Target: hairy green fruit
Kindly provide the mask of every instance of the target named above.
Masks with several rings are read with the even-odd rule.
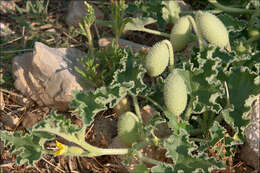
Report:
[[[191,39],[191,28],[192,30],[191,24],[187,16],[183,16],[185,17],[181,17],[174,26],[171,31],[171,35],[170,38],[173,48],[174,51],[178,51],[184,48],[186,48],[185,47]]]
[[[169,51],[171,51],[168,46],[166,42],[168,41],[169,42],[168,40],[163,40],[163,41],[156,43],[149,51],[145,59],[145,66],[148,74],[153,77],[157,76],[164,72],[169,62],[170,55]]]
[[[178,73],[175,69],[174,71],[172,71],[170,75],[167,77],[164,88],[164,99],[166,106],[170,112],[177,116],[179,116],[184,110],[186,106],[187,102],[187,89],[185,83],[183,79]]]
[[[133,173],[148,173],[149,172],[147,168],[144,164],[139,164],[135,166],[133,170]]]
[[[119,115],[120,115],[130,110],[130,103],[128,99],[126,98],[128,97],[123,97],[125,98],[121,99],[119,103],[113,108],[115,112]]]
[[[118,124],[118,135],[121,142],[128,146],[132,146],[130,145],[135,142],[139,139],[138,124],[138,120],[135,114],[131,112],[127,112],[123,114],[119,117]]]
[[[260,33],[259,32],[256,28],[250,28],[249,27],[248,32],[249,37],[254,37],[259,36]]]
[[[223,48],[225,47],[229,47],[229,39],[228,32],[225,26],[222,22],[222,21],[218,19],[215,15],[212,14],[207,12],[203,12],[199,11],[196,15],[196,20],[199,31],[202,35],[204,39],[205,39],[210,43],[215,44],[215,45]]]

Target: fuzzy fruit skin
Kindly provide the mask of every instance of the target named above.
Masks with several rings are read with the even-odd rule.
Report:
[[[210,13],[206,12],[201,12],[200,10],[196,15],[196,20],[198,28],[202,35],[208,42],[220,47],[223,48],[229,45],[229,39],[228,32],[225,26],[220,19],[219,19],[214,15]]]
[[[136,168],[134,168],[132,173],[149,173],[149,172],[146,166],[142,164],[139,164],[134,167]]]
[[[164,88],[164,99],[166,106],[170,112],[177,116],[181,115],[185,108],[187,103],[187,89],[185,83],[183,79],[178,73],[175,69],[174,71],[172,71],[170,75],[167,77]]]
[[[255,28],[250,28],[249,27],[248,32],[249,37],[254,37],[259,35],[260,34],[259,31]]]
[[[163,41],[156,43],[149,51],[145,59],[145,67],[147,71],[148,74],[152,77],[158,76],[159,75],[164,72],[169,62],[169,50],[168,46]]]
[[[118,135],[121,142],[128,146],[132,146],[130,145],[135,142],[139,139],[138,124],[137,119],[135,114],[131,112],[127,112],[123,114],[119,117],[118,124]]]
[[[191,36],[191,24],[188,18],[189,17],[183,16],[185,17],[181,17],[174,26],[171,31],[171,35],[170,38],[173,48],[174,51],[178,51],[182,49],[187,45],[190,40]]]

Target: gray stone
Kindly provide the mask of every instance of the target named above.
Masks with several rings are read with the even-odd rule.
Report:
[[[71,0],[68,6],[68,11],[67,15],[66,20],[67,25],[78,25],[78,24],[87,13],[86,7],[84,3],[84,1],[75,1]],[[96,19],[103,20],[104,18],[104,14],[98,7],[93,4],[89,4],[94,8],[94,11]]]
[[[80,84],[80,78],[74,70],[74,66],[78,66],[76,58],[85,56],[85,54],[79,50],[74,48],[51,48],[39,42],[36,42],[34,51],[20,55],[14,57],[13,62],[13,74],[15,81],[14,86],[24,95],[32,99],[37,102],[40,106],[44,105],[61,111],[65,111],[69,108],[68,106],[71,101],[73,97],[72,90],[82,90],[83,88]]]
[[[242,160],[246,161],[248,165],[249,165],[255,168],[256,169],[260,169],[260,95],[254,102],[252,111],[250,114],[251,121],[250,123],[245,130],[246,143],[243,146],[241,152],[241,156]]]

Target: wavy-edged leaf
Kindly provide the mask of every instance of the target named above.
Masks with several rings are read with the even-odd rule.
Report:
[[[146,87],[142,79],[146,71],[144,67],[142,66],[140,58],[135,56],[130,50],[125,50],[125,56],[121,58],[120,63],[119,61],[120,67],[114,72],[113,79],[110,85],[106,87],[102,87],[97,89],[93,91],[92,90],[86,91],[76,91],[75,96],[72,101],[73,102],[69,105],[73,108],[75,108],[74,113],[79,115],[83,120],[85,125],[89,125],[93,120],[93,119],[97,113],[103,110],[114,107],[119,101],[129,93],[135,95],[137,95],[142,92]]]
[[[36,161],[40,160],[45,151],[43,144],[48,140],[51,140],[56,136],[42,132],[33,132],[29,134],[26,134],[20,131],[15,132],[13,133],[6,131],[0,131],[1,140],[3,140],[5,146],[10,146],[9,152],[12,154],[16,154],[16,161],[18,165],[21,165],[28,162],[32,167]]]
[[[240,144],[242,144],[237,141],[228,135],[226,129],[219,124],[218,122],[214,122],[214,123],[210,129],[209,128],[210,137],[209,141],[205,142],[200,142],[199,151],[204,151],[210,148],[211,149],[213,149],[215,153],[219,153],[223,152],[224,149],[227,152],[224,152],[225,156],[229,156],[233,153],[230,151],[234,148],[232,146]]]
[[[156,22],[156,20],[150,17],[138,17],[136,18],[131,18],[131,21],[126,24],[124,29],[127,30],[138,31],[142,31],[145,27],[145,26]]]
[[[219,74],[218,78],[222,80],[222,81],[226,81],[228,89],[229,94],[229,98],[231,107],[233,107],[233,111],[230,112],[224,116],[225,121],[231,125],[235,131],[241,133],[246,126],[248,125],[249,121],[249,120],[245,118],[246,116],[249,112],[251,108],[251,105],[254,99],[254,96],[258,95],[260,92],[260,82],[256,80],[259,78],[259,74],[258,74],[251,72],[251,70],[246,67],[241,66],[243,67],[233,67],[230,71],[225,73],[226,74]]]
[[[122,68],[117,70],[114,74],[112,83],[111,84],[112,87],[111,88],[119,87],[120,89],[122,88],[126,88],[129,93],[133,95],[137,95],[145,90],[146,86],[143,81],[143,77],[146,72],[146,71],[141,62],[141,58],[139,57],[135,57],[135,56],[132,52],[128,51],[128,56],[124,57],[121,59],[120,63],[122,66]]]
[[[194,143],[189,141],[189,137],[187,133],[184,129],[180,129],[180,133],[177,135],[172,135],[164,141],[164,146],[167,150],[166,156],[171,158],[172,159],[174,163],[173,172],[177,172],[181,171],[186,172],[193,172],[193,171],[197,172],[201,171],[206,172],[211,172],[213,169],[218,168],[224,168],[223,162],[217,161],[213,158],[209,158],[205,153],[199,152],[197,153],[199,154],[193,154],[194,151],[196,151],[197,147]]]
[[[162,3],[164,6],[162,9],[162,18],[166,21],[170,23],[175,23],[179,18],[179,14],[181,10],[177,1],[162,1]]]
[[[217,101],[217,97],[222,97],[223,93],[219,86],[220,86],[220,82],[216,80],[216,77],[218,73],[218,68],[220,68],[221,64],[221,60],[218,58],[214,58],[212,57],[212,53],[214,50],[214,48],[210,48],[202,52],[198,52],[198,54],[193,57],[190,62],[184,64],[184,68],[188,71],[190,71],[190,87],[192,91],[191,93],[191,97],[194,97],[193,110],[193,112],[200,113],[204,112],[206,110],[211,110],[217,113],[221,111],[221,106]]]
[[[243,20],[239,20],[239,19],[233,16],[226,14],[222,14],[218,15],[218,19],[219,17],[220,19],[224,24],[227,28],[228,32],[240,32],[246,28],[247,22]]]

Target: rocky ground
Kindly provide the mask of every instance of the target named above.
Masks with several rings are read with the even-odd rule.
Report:
[[[60,1],[50,1],[47,15],[42,19],[35,19],[31,13],[19,13],[15,7],[15,4],[21,7],[25,6],[23,0],[17,0],[5,1],[0,1],[0,12],[2,16],[0,23],[1,40],[0,69],[0,130],[5,130],[12,131],[21,130],[25,131],[39,121],[53,109],[59,110],[72,119],[75,124],[80,126],[82,122],[75,116],[71,117],[68,110],[68,106],[72,98],[72,90],[82,90],[93,89],[90,87],[83,86],[77,73],[71,68],[77,64],[74,57],[83,56],[87,49],[86,45],[87,39],[74,33],[71,27],[77,27],[77,23],[86,12],[81,1],[68,2]],[[77,157],[70,157],[46,155],[32,168],[27,165],[17,166],[15,163],[15,156],[8,154],[8,148],[4,147],[0,140],[0,172],[7,173],[34,173],[39,172],[43,173],[88,172],[102,172],[106,173],[119,172],[128,172],[130,169],[121,164],[122,158],[114,156],[103,156],[95,158]],[[115,138],[117,134],[116,123],[118,118],[118,114],[111,110],[101,113],[96,118],[92,126],[90,126],[86,134],[86,139],[92,144],[101,147],[108,147],[115,148],[122,145]],[[240,172],[249,172],[256,171],[258,165],[255,159],[250,161],[252,146],[259,144],[259,132],[258,135],[258,141],[252,138],[252,133],[259,131],[259,108],[260,102],[259,98],[255,103],[252,117],[253,121],[256,125],[248,127],[248,133],[246,133],[248,140],[245,146],[241,148],[241,153],[234,158],[234,164],[222,172],[228,173],[233,171]],[[154,42],[162,39],[158,36],[154,36],[138,32],[127,32],[119,42],[120,46],[131,46],[135,51],[148,49]],[[111,29],[97,26],[93,30],[95,44],[104,47],[111,43],[113,37],[113,33]],[[96,18],[101,20],[109,18],[108,1],[102,5],[97,1],[91,1],[94,6]],[[161,151],[154,148],[149,148],[151,155],[157,155],[158,159],[163,159],[165,151]],[[142,109],[143,117],[152,115],[152,111],[149,106]],[[55,147],[55,142],[48,144]],[[183,3],[185,8],[189,8]],[[59,67],[61,63],[63,68]]]

